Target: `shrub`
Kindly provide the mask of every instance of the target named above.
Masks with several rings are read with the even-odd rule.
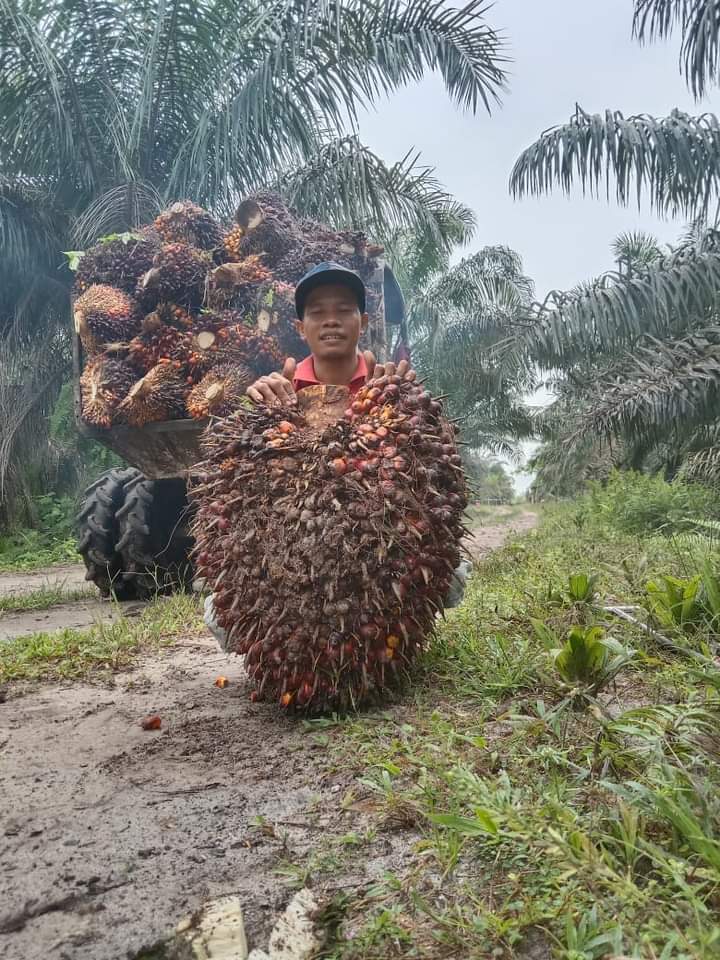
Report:
[[[591,493],[592,510],[596,519],[605,520],[620,531],[636,535],[657,532],[670,535],[692,526],[691,519],[720,518],[720,499],[715,492],[704,486],[679,482],[668,483],[660,477],[627,471],[614,471],[604,486],[594,483]]]

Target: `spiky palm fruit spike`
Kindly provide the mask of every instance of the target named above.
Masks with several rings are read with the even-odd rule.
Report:
[[[202,250],[212,251],[222,245],[223,233],[221,226],[209,212],[191,201],[185,200],[176,202],[158,215],[154,222],[154,227],[164,243],[184,243]]]
[[[141,277],[151,268],[153,259],[159,248],[158,240],[141,234],[133,234],[124,239],[116,239],[98,243],[86,251],[80,261],[75,277],[75,292],[82,292],[95,284],[108,284],[123,290],[128,293],[133,293]]]
[[[129,340],[140,331],[141,314],[137,302],[123,291],[107,285],[95,284],[87,289],[75,302],[73,312],[76,331],[80,337],[85,352],[89,357],[102,350],[103,344]]]
[[[117,419],[132,426],[141,427],[147,423],[186,418],[185,402],[189,388],[182,374],[181,364],[167,360],[163,360],[149,370],[147,374],[133,385],[125,398],[117,409]]]
[[[164,244],[154,258],[152,267],[143,276],[138,283],[137,295],[143,305],[150,309],[163,301],[171,301],[184,308],[191,310],[198,308],[203,300],[206,277],[213,261],[209,254],[183,243]]]
[[[466,489],[453,426],[442,416],[442,406],[417,384],[394,375],[371,382],[350,402],[346,388],[315,387],[299,393],[297,410],[268,408],[242,409],[209,425],[203,440],[204,461],[198,465],[193,497],[199,508],[195,525],[197,570],[211,587],[218,620],[258,688],[256,696],[268,697],[287,707],[313,711],[349,708],[382,695],[397,684],[418,655],[443,603],[460,556]]]
[[[116,409],[126,396],[136,379],[135,370],[125,361],[102,354],[90,359],[80,378],[82,420],[91,425],[106,428],[111,426]]]
[[[191,391],[187,400],[187,408],[192,418],[201,419],[210,416],[226,417],[240,406],[248,387],[256,378],[255,372],[242,363],[237,364],[225,364],[212,368]]]

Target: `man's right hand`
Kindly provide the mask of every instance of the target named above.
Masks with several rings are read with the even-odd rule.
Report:
[[[293,358],[287,358],[281,372],[274,372],[260,378],[247,388],[246,393],[254,402],[274,406],[288,406],[296,403],[296,394],[292,383],[297,365]]]

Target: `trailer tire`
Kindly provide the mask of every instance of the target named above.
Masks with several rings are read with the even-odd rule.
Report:
[[[132,587],[135,598],[140,599],[191,589],[194,575],[190,556],[193,540],[189,531],[190,512],[185,481],[178,478],[152,481],[139,474],[125,485],[124,501],[116,513],[119,531],[116,548],[122,559],[122,579]]]
[[[140,476],[139,471],[132,468],[122,469],[113,469],[105,473],[85,490],[82,505],[76,520],[79,538],[77,548],[86,566],[86,580],[95,584],[103,597],[114,595],[119,600],[134,599],[133,585],[121,577],[122,558],[117,549],[119,533],[116,513],[123,503],[127,483]]]

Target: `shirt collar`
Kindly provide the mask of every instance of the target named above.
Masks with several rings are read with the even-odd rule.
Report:
[[[300,383],[307,385],[320,384],[315,373],[314,360],[311,354],[297,366],[293,382],[295,386]],[[366,382],[368,371],[364,355],[359,352],[357,367],[350,384],[351,386],[361,382],[362,383]]]

